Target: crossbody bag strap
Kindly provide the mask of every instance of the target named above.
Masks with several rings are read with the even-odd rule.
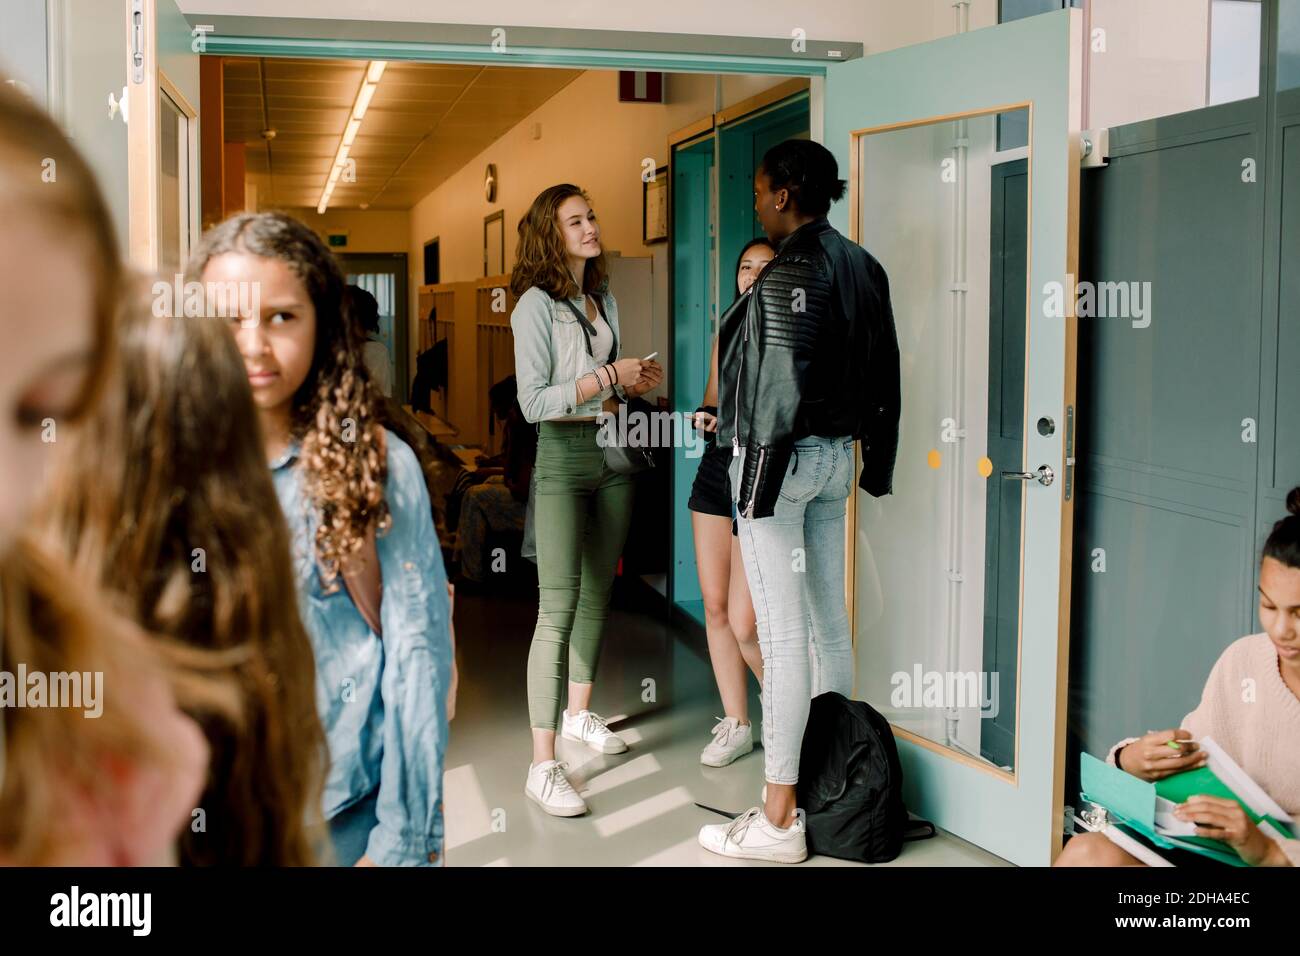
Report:
[[[569,309],[574,314],[583,333],[586,345],[586,350],[589,355],[593,355],[592,343],[592,339],[595,334],[595,328],[583,312],[578,310],[571,300],[567,299],[560,299]]]
[[[606,323],[610,330],[612,338],[612,342],[610,356],[610,361],[617,360],[619,353],[619,345],[617,332],[614,327],[609,321],[605,309],[603,301],[603,296],[599,293],[592,293],[591,295],[595,302],[600,316]]]

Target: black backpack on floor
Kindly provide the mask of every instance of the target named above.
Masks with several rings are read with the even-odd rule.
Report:
[[[868,863],[883,863],[897,858],[905,841],[933,836],[936,828],[926,821],[910,821],[902,796],[902,772],[894,737],[888,721],[868,704],[830,691],[813,699],[801,749],[797,804],[806,814],[808,852]],[[919,836],[908,836],[908,831],[927,827],[929,832]]]

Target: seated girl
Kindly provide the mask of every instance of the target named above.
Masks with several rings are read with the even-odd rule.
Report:
[[[1300,503],[1300,486],[1287,497],[1289,516],[1276,523],[1264,547],[1259,582],[1259,614],[1266,631],[1237,640],[1224,651],[1208,677],[1199,706],[1184,719],[1179,729],[1161,730],[1121,741],[1110,751],[1107,761],[1148,782],[1202,766],[1209,759],[1197,742],[1208,735],[1290,815],[1300,814]],[[1197,836],[1222,840],[1251,866],[1295,866],[1300,864],[1300,839],[1274,839],[1258,828],[1236,801],[1198,794],[1179,806],[1174,815],[1197,825]],[[1144,864],[1099,832],[1072,837],[1056,861],[1057,865],[1119,866]],[[1206,859],[1183,851],[1161,851],[1188,863]]]

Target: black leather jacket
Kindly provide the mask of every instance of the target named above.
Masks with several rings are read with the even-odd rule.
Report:
[[[737,508],[747,517],[760,518],[772,515],[795,442],[809,436],[860,438],[864,467],[858,485],[874,497],[891,493],[901,404],[899,354],[886,273],[869,253],[837,232],[824,217],[800,227],[780,243],[778,254],[759,275],[753,288],[724,314],[720,329],[719,444],[745,449]]]

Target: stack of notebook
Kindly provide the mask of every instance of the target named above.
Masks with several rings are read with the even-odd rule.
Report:
[[[1231,865],[1246,866],[1231,846],[1215,839],[1196,835],[1196,825],[1173,816],[1174,808],[1195,794],[1231,799],[1239,803],[1262,831],[1275,838],[1294,838],[1294,820],[1209,736],[1197,742],[1209,757],[1207,764],[1199,768],[1170,776],[1154,783],[1146,782],[1086,753],[1082,755],[1081,778],[1083,799],[1106,808],[1111,822],[1120,832],[1106,834],[1126,849],[1132,850],[1137,841],[1124,839],[1123,830],[1135,831],[1157,847],[1184,849]],[[1134,853],[1150,862],[1147,854]]]

